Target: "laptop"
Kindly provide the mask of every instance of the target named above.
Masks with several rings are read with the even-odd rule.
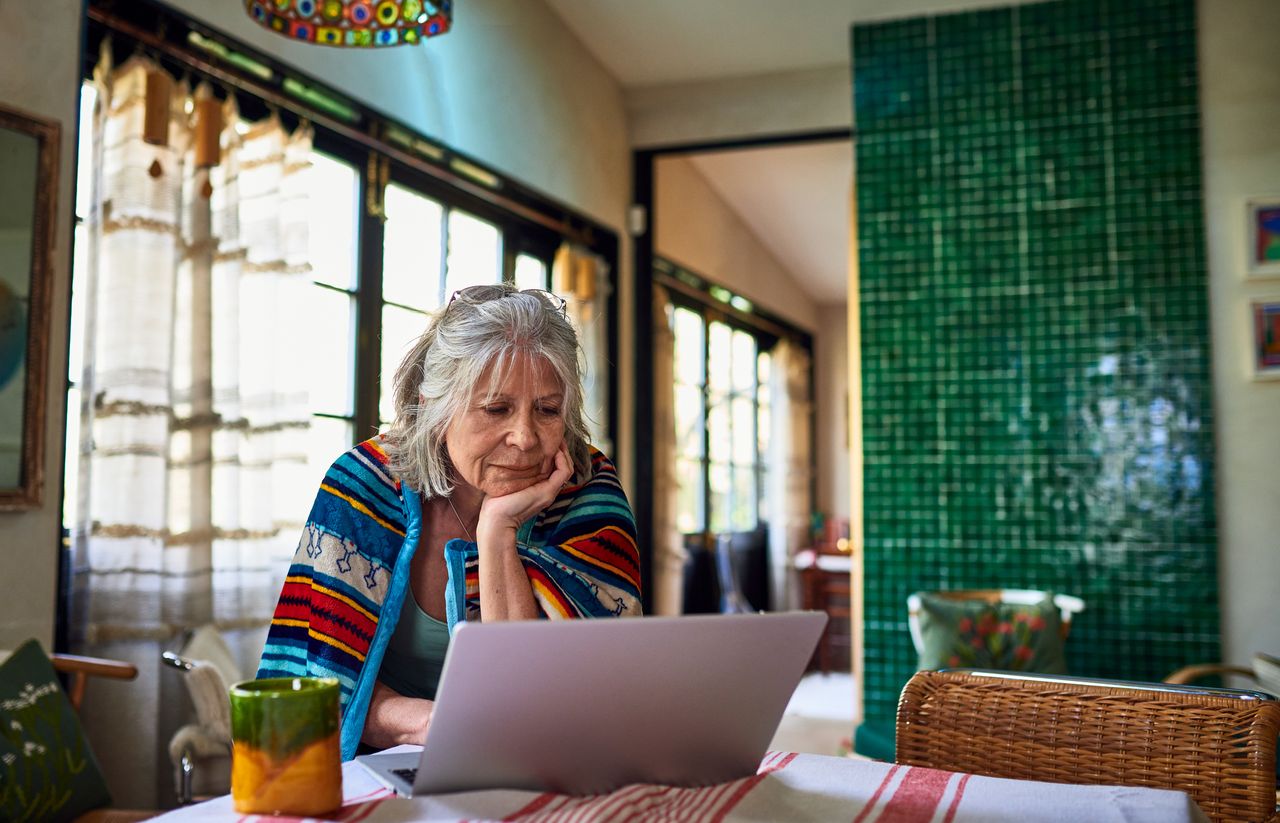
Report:
[[[820,611],[590,620],[465,623],[457,628],[449,646],[426,743],[421,752],[369,754],[357,758],[374,776],[403,796],[500,788],[551,791],[575,795],[604,793],[631,783],[689,786],[710,785],[755,774],[828,619]]]

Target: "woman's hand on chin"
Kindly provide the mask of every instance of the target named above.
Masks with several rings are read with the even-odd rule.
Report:
[[[486,497],[482,503],[477,528],[477,539],[483,534],[492,534],[506,530],[514,532],[525,520],[549,506],[572,474],[573,469],[566,443],[562,441],[554,457],[552,470],[547,478],[518,491],[495,497]]]

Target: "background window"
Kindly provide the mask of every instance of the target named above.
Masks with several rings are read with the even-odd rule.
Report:
[[[309,375],[311,423],[308,450],[308,478],[315,488],[334,459],[351,446],[354,438],[357,295],[360,284],[358,261],[359,173],[353,165],[321,151],[312,151],[309,175],[309,211],[308,244],[313,283],[307,308],[311,328],[324,330],[298,345],[295,352]]]
[[[495,284],[501,281],[502,235],[497,226],[460,210],[452,209],[413,189],[394,183],[386,187],[383,241],[383,275],[380,356],[379,420],[384,431],[394,418],[394,375],[409,349],[426,328],[429,314],[447,303],[454,290],[473,285]],[[542,266],[545,282],[545,265],[534,258],[527,259]],[[525,263],[526,273],[531,271],[530,263]]]
[[[548,268],[545,262],[529,254],[521,253],[516,258],[513,281],[516,288],[523,290],[532,288],[546,289],[548,285]]]
[[[689,307],[676,306],[673,313],[675,345],[675,414],[677,441],[676,465],[681,488],[678,501],[677,524],[682,533],[708,532],[744,532],[756,529],[762,516],[763,456],[767,447],[768,412],[767,399],[768,361],[753,334]]]

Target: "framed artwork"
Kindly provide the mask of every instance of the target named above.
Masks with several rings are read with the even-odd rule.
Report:
[[[53,234],[57,213],[60,124],[0,104],[0,317],[0,510],[37,508],[42,500],[47,356],[52,279]]]
[[[1253,300],[1251,306],[1253,339],[1251,348],[1253,361],[1254,378],[1260,380],[1280,380],[1280,297]]]
[[[1280,277],[1280,195],[1252,197],[1247,201],[1248,257],[1248,273],[1250,277]]]

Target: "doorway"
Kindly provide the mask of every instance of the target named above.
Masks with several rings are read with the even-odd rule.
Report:
[[[637,516],[650,547],[645,579],[657,582],[671,574],[662,496],[674,475],[680,490],[670,519],[678,522],[678,544],[686,556],[681,571],[680,611],[713,611],[723,607],[714,561],[716,549],[725,544],[736,584],[751,608],[798,608],[800,594],[790,560],[831,528],[847,530],[852,514],[850,403],[847,354],[853,137],[849,129],[768,138],[646,149],[635,152],[635,325],[639,395],[659,397],[658,380],[672,380],[673,422],[647,403],[636,410],[637,442],[656,445],[637,452]],[[791,344],[791,368],[802,362],[808,385],[807,396],[785,409],[770,408],[769,371],[780,366],[774,354],[781,340]],[[676,457],[665,466],[655,434],[672,422],[676,429]],[[665,322],[673,331],[676,365],[668,372],[658,340]],[[778,437],[804,441],[787,466],[774,461]],[[711,335],[718,335],[731,354],[713,363]],[[754,386],[741,360],[754,355]],[[650,584],[646,608],[655,611],[654,584]],[[852,668],[848,643],[840,669]],[[841,632],[846,639],[854,634],[847,618]]]

